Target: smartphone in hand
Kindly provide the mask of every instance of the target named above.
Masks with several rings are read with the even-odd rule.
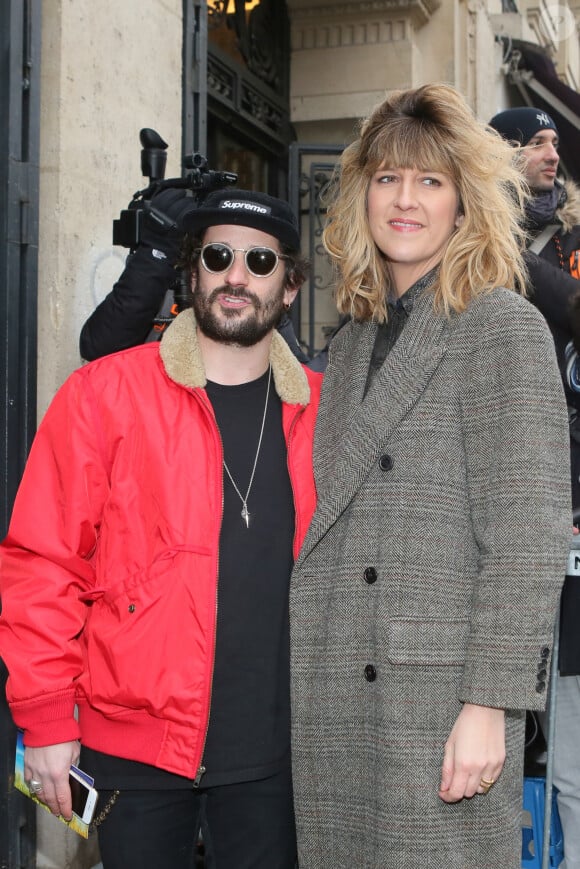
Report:
[[[65,820],[62,816],[58,816],[57,820],[65,824],[71,829],[85,839],[89,838],[89,826],[95,810],[98,794],[94,787],[94,779],[74,765],[70,768],[69,781],[71,789],[73,814],[71,820]],[[14,776],[14,787],[49,813],[49,807],[40,801],[35,793],[31,791],[29,785],[24,776],[24,746],[23,731],[17,730]]]
[[[69,774],[69,784],[71,789],[73,813],[85,824],[90,824],[94,813],[98,797],[98,793],[92,785],[91,780],[85,773],[73,765],[70,769]]]

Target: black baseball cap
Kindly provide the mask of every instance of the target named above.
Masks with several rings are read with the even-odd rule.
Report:
[[[297,219],[287,202],[263,193],[239,189],[226,188],[210,193],[198,207],[191,211],[183,218],[182,225],[187,232],[198,234],[210,226],[221,225],[237,225],[251,227],[269,234],[294,250],[298,250],[300,246],[300,239]]]
[[[533,136],[541,130],[551,129],[557,132],[556,126],[552,118],[544,111],[538,108],[530,107],[517,107],[502,111],[494,116],[488,124],[504,138],[511,142],[515,142],[522,146],[526,145]]]

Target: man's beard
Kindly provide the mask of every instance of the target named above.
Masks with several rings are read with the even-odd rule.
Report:
[[[279,324],[284,310],[284,286],[280,288],[275,294],[265,301],[261,301],[258,296],[244,288],[219,286],[208,296],[204,296],[198,287],[193,291],[193,308],[197,325],[205,336],[219,343],[233,344],[245,347],[254,346]],[[232,309],[221,309],[219,316],[213,312],[212,307],[217,298],[224,294],[234,298],[243,297],[251,303],[254,309],[253,313],[249,316],[246,310],[242,312]]]

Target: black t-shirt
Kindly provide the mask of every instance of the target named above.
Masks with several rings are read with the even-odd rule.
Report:
[[[220,538],[216,644],[210,715],[203,760],[206,772],[201,781],[201,787],[252,780],[272,775],[288,764],[290,745],[288,587],[293,561],[294,505],[287,465],[287,450],[282,428],[282,408],[272,380],[260,453],[247,503],[250,519],[248,528],[242,516],[242,502],[224,471],[224,508]],[[257,449],[269,377],[268,372],[258,380],[234,387],[207,383],[207,394],[213,406],[222,439],[225,460],[240,492],[246,494]],[[82,747],[81,765],[95,778],[96,788],[170,788],[191,787],[191,780],[148,765],[111,756]]]

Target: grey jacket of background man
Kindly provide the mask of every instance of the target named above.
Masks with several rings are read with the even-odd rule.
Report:
[[[465,313],[448,319],[435,313],[428,293],[417,300],[410,319],[363,402],[362,391],[376,330],[372,323],[346,325],[331,348],[315,441],[315,469],[319,504],[294,572],[291,589],[293,760],[300,868],[309,869],[520,869],[524,709],[544,705],[555,614],[566,563],[571,528],[567,414],[551,336],[541,315],[523,298],[502,289],[474,301]],[[506,718],[507,761],[502,774],[488,794],[450,805],[438,798],[444,744],[465,701],[509,709]]]

